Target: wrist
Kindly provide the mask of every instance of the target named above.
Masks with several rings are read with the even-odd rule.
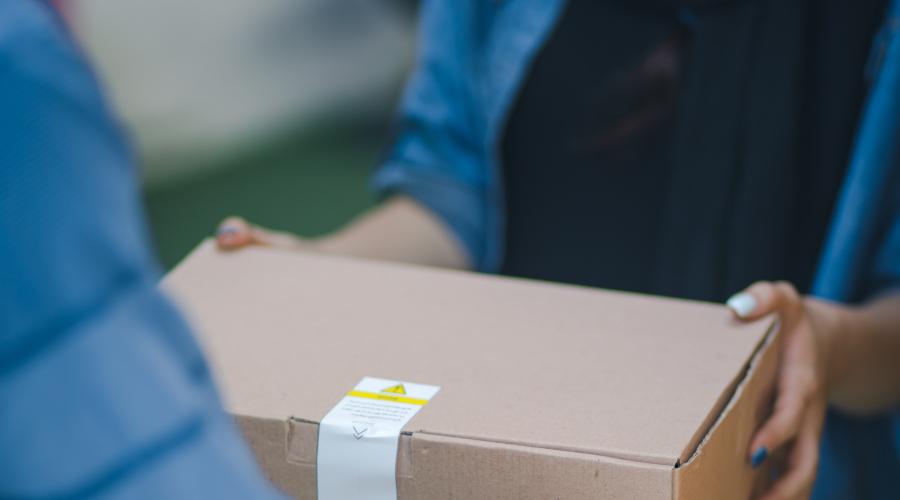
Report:
[[[852,352],[851,343],[857,335],[853,333],[861,328],[862,316],[856,308],[836,303],[807,298],[805,306],[812,330],[815,337],[820,370],[820,379],[825,394],[830,396],[844,377]]]
[[[342,229],[338,231],[320,236],[309,240],[310,250],[315,252],[334,255],[357,256],[361,253],[357,247],[360,245],[351,238],[348,240]]]

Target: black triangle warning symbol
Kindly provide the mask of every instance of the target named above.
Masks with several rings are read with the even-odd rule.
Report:
[[[396,394],[406,395],[407,393],[402,383],[396,385],[392,386],[382,390],[381,392]]]

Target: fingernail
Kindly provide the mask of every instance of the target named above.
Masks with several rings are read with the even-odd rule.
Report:
[[[751,457],[751,466],[755,469],[765,461],[768,456],[768,449],[764,446],[759,446],[754,452]]]
[[[218,237],[219,236],[225,236],[237,233],[238,231],[237,227],[231,226],[224,226],[220,228],[219,228],[217,232]]]
[[[741,292],[732,296],[726,303],[726,306],[730,308],[738,316],[742,318],[746,317],[753,313],[757,306],[757,302],[753,295],[745,292]]]

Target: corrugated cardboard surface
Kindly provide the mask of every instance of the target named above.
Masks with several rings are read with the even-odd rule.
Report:
[[[742,377],[717,420],[692,457],[675,471],[675,490],[673,498],[697,500],[714,500],[728,498],[742,499],[757,498],[770,483],[771,474],[767,467],[771,465],[772,461],[755,471],[746,466],[748,446],[755,432],[771,412],[774,394],[774,381],[776,377],[780,337],[771,334],[748,366],[746,376]]]
[[[398,481],[401,498],[583,498],[607,492],[610,498],[641,487],[648,491],[630,498],[670,498],[673,487],[673,465],[690,462],[692,454],[742,379],[748,362],[765,336],[768,324],[737,325],[723,306],[608,292],[583,288],[259,248],[221,254],[207,242],[167,278],[165,286],[176,295],[198,328],[222,383],[230,411],[245,418],[241,422],[268,471],[292,494],[314,493],[314,467],[302,459],[303,449],[315,445],[315,424],[365,375],[442,386],[441,392],[406,426],[407,475],[402,456]]]

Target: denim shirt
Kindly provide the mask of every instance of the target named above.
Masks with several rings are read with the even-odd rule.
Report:
[[[405,92],[400,112],[396,141],[385,162],[373,177],[373,186],[381,193],[401,192],[415,199],[433,211],[447,224],[466,250],[471,264],[478,270],[490,272],[499,269],[503,248],[503,218],[498,145],[512,101],[536,53],[560,16],[565,2],[558,0],[508,0],[495,2],[478,0],[431,0],[422,5],[418,63]]]
[[[503,253],[504,206],[500,180],[499,143],[511,105],[534,58],[558,20],[565,5],[565,0],[429,0],[422,5],[418,61],[404,94],[394,144],[371,182],[380,194],[402,193],[413,198],[434,212],[451,230],[465,250],[472,266],[480,271],[497,272]],[[845,182],[814,286],[814,294],[837,300],[856,301],[900,282],[900,177],[897,156],[873,150],[879,126],[874,125],[863,131]],[[895,50],[885,55],[884,68],[899,64],[900,54]],[[888,106],[881,104],[870,113],[890,114]],[[898,126],[886,130],[897,134]],[[890,89],[881,92],[889,97]]]
[[[422,5],[418,61],[403,98],[395,143],[373,178],[373,187],[384,196],[397,192],[412,197],[436,214],[463,246],[474,269],[487,272],[498,271],[503,253],[504,207],[498,149],[509,109],[535,56],[561,15],[565,0],[429,0]],[[813,294],[833,301],[856,302],[900,285],[900,33],[900,0],[894,0],[877,44],[870,96],[813,285]],[[830,439],[824,448],[816,499],[857,498],[851,467],[840,461],[841,447],[832,443],[855,441],[851,439]],[[896,443],[893,453],[900,449],[900,419],[894,418],[893,433],[877,439]],[[854,432],[829,423],[825,437]],[[900,477],[899,470],[874,470],[871,474]],[[886,495],[897,494],[895,490],[881,492]]]

